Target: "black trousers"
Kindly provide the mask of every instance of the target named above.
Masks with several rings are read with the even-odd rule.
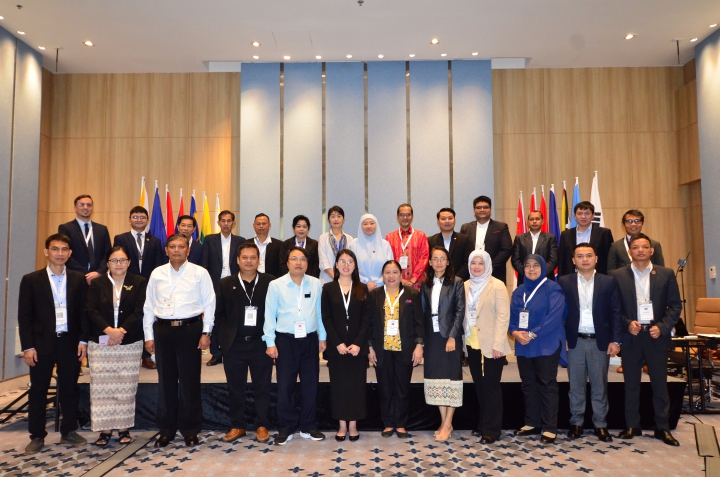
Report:
[[[523,392],[525,404],[525,424],[532,427],[541,427],[544,432],[557,433],[558,404],[559,396],[557,378],[557,374],[560,355],[560,348],[552,355],[529,358],[522,356],[517,357],[518,366],[521,380],[521,388]]]
[[[484,436],[496,439],[500,437],[502,428],[503,406],[501,380],[505,359],[483,358],[481,351],[467,346],[467,360],[474,383],[479,406],[479,419],[476,429]]]
[[[64,336],[55,338],[53,350],[50,354],[38,356],[35,366],[30,367],[30,377],[31,385],[28,397],[29,404],[28,425],[31,439],[40,438],[44,439],[47,434],[46,429],[46,418],[47,394],[51,379],[54,366],[57,364],[57,371],[60,408],[62,413],[60,429],[62,436],[78,429],[77,418],[78,399],[77,384],[80,365],[77,354],[78,342],[71,340],[66,334]]]
[[[224,350],[224,366],[229,392],[229,415],[232,428],[247,429],[246,408],[247,374],[250,369],[256,415],[255,422],[256,427],[269,427],[270,390],[273,364],[272,359],[266,353],[267,347],[265,342],[258,337],[247,342],[243,336],[237,336],[229,350]]]
[[[402,352],[380,350],[383,355],[383,362],[382,367],[375,367],[380,397],[380,404],[381,418],[386,428],[405,428],[408,420],[409,412],[409,394],[413,368],[412,364],[405,364],[402,359]]]
[[[316,404],[319,375],[319,344],[317,332],[308,333],[305,339],[297,339],[291,334],[277,333],[275,342],[278,353],[276,364],[278,399],[277,405],[278,427],[279,434],[291,435],[299,428],[303,433],[317,428],[316,413]],[[298,375],[300,378],[301,408],[298,412],[294,397]]]
[[[201,430],[203,419],[202,412],[200,382],[201,372],[201,351],[198,347],[203,325],[201,320],[189,325],[177,327],[165,326],[155,322],[153,326],[155,341],[156,360],[159,382],[158,408],[156,420],[161,436],[174,437],[178,429],[184,437],[197,435]]]
[[[669,430],[669,396],[667,386],[667,367],[668,351],[667,347],[658,347],[654,346],[655,339],[651,337],[648,331],[641,331],[634,339],[632,344],[623,347],[622,363],[625,385],[625,414],[626,426],[630,428],[640,428],[640,420],[639,409],[642,366],[647,363],[653,395],[653,403],[655,414],[656,430]]]
[[[210,349],[210,353],[213,359],[217,361],[222,361],[223,357],[222,351],[221,351],[219,343],[219,338],[217,334],[213,333],[211,336],[211,341],[209,349]]]

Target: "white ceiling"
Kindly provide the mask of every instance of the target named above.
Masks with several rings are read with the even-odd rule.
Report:
[[[408,54],[415,53],[415,60],[515,57],[527,57],[527,67],[661,66],[678,64],[674,38],[681,38],[680,61],[684,64],[695,56],[690,38],[704,39],[715,30],[708,25],[720,22],[720,0],[364,0],[363,7],[353,0],[0,0],[0,25],[34,47],[45,46],[44,65],[55,71],[55,47],[61,46],[58,73],[174,72],[204,72],[208,61],[253,61],[252,55],[260,55],[260,61],[275,62],[290,54],[292,61],[317,61],[314,56],[321,55],[323,61],[347,61],[346,54],[353,54],[352,61],[378,61],[377,54],[384,54],[384,60],[409,60]],[[638,36],[628,42],[623,37],[631,32]],[[441,40],[440,45],[429,45],[434,36]],[[95,43],[94,48],[82,45],[88,39]],[[261,48],[251,47],[252,40],[261,42]],[[18,30],[27,32],[24,36],[17,35]]]

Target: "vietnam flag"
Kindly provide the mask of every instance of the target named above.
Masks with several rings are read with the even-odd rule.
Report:
[[[540,231],[547,233],[549,232],[549,224],[547,210],[545,197],[544,190],[544,185],[541,185],[541,201],[539,210],[541,213],[544,221]]]
[[[168,184],[166,184],[166,214],[167,218],[166,223],[166,232],[167,238],[174,234],[175,230],[175,221],[173,215],[171,202],[171,198]]]

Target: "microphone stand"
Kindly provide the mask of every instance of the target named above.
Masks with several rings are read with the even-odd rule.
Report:
[[[682,321],[682,325],[679,323],[676,324],[676,335],[680,337],[687,336],[688,332],[686,324],[687,323],[686,314],[686,300],[685,295],[684,276],[684,272],[690,253],[690,251],[685,259],[678,259],[678,267],[675,275],[677,279],[678,274],[680,275],[681,287],[681,299],[683,315]]]

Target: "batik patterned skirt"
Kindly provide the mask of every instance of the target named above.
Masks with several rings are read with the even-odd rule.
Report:
[[[426,335],[424,351],[424,391],[427,404],[452,407],[461,407],[463,395],[462,362],[463,353],[461,344],[456,343],[456,351],[446,352],[445,348],[447,340],[438,333],[433,332]]]

